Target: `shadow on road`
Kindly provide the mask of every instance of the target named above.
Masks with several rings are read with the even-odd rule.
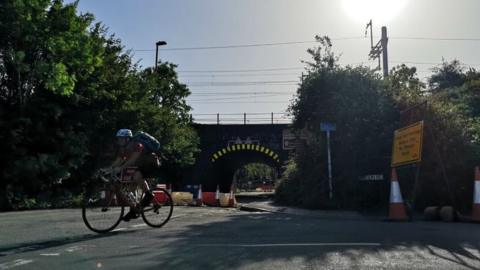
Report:
[[[380,221],[324,220],[280,214],[251,214],[247,215],[231,215],[227,220],[187,226],[187,230],[182,235],[178,235],[175,242],[150,254],[147,259],[156,265],[149,269],[170,269],[223,269],[247,266],[251,268],[267,264],[272,268],[277,264],[279,268],[296,261],[301,265],[306,265],[313,269],[325,267],[324,263],[331,263],[340,258],[339,266],[349,268],[367,264],[382,268],[395,267],[400,262],[410,267],[428,268],[437,265],[441,268],[450,267],[454,264],[456,268],[480,269],[480,259],[477,255],[480,249],[480,234],[478,234],[478,227],[473,224],[430,223],[426,222],[402,223],[389,223]],[[158,241],[162,241],[162,237],[158,236]]]
[[[18,254],[26,252],[37,251],[54,247],[57,247],[69,244],[77,243],[86,241],[91,240],[111,237],[121,234],[133,233],[135,231],[125,231],[121,232],[119,231],[117,232],[113,232],[102,234],[89,234],[81,235],[74,237],[62,238],[54,239],[46,241],[26,242],[20,244],[16,244],[11,246],[0,246],[0,258],[7,255]]]

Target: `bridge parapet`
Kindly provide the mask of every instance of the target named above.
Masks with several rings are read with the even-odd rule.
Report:
[[[192,114],[190,117],[192,122],[198,124],[214,124],[221,125],[225,124],[229,125],[234,124],[242,125],[257,124],[291,124],[293,118],[285,112],[281,112],[277,113],[272,112],[270,113],[226,113],[222,114],[218,113],[196,114]]]

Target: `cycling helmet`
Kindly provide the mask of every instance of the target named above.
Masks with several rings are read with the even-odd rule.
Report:
[[[129,129],[121,129],[117,131],[116,136],[119,137],[132,137],[133,135],[131,130]]]

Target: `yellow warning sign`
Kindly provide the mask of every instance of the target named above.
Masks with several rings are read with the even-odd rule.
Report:
[[[417,163],[421,161],[422,155],[423,128],[425,122],[421,121],[406,127],[399,129],[394,132],[393,148],[392,155],[392,167],[395,167],[412,163]]]

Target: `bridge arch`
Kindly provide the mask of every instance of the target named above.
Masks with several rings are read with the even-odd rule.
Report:
[[[222,192],[228,192],[234,180],[235,173],[241,168],[251,163],[260,163],[272,167],[280,176],[282,171],[282,164],[287,160],[291,150],[285,143],[284,136],[285,130],[289,129],[291,125],[285,124],[249,124],[245,125],[225,124],[196,124],[193,125],[200,139],[200,151],[196,157],[195,165],[190,169],[186,169],[183,174],[182,182],[190,184],[202,184],[203,191],[215,191],[218,185]]]
[[[240,143],[226,146],[212,152],[210,162],[208,173],[209,177],[208,181],[204,182],[206,190],[214,190],[218,186],[221,192],[229,192],[233,183],[235,173],[241,168],[250,163],[260,163],[272,167],[277,173],[279,176],[282,164],[279,153],[267,146],[259,144]]]
[[[234,144],[223,148],[213,153],[211,160],[212,164],[216,162],[223,157],[230,153],[232,153],[240,151],[252,151],[260,153],[265,155],[269,157],[275,161],[276,163],[280,163],[279,154],[277,153],[273,150],[265,146],[263,146],[259,144]]]

